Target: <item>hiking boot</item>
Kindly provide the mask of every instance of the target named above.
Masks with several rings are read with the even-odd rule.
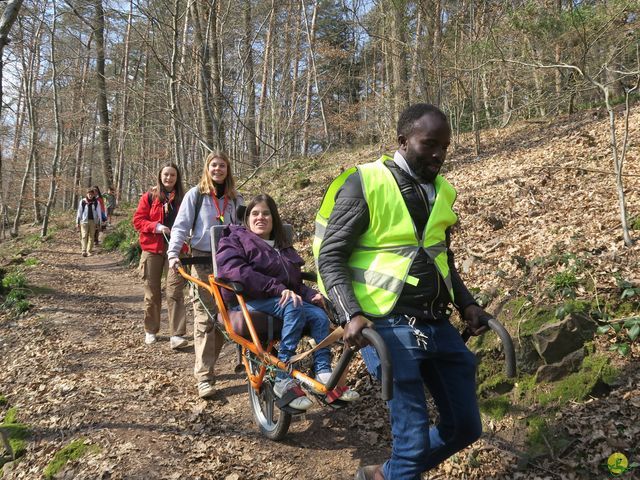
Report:
[[[381,465],[370,465],[358,469],[354,478],[354,480],[384,480],[384,476],[382,470]]]
[[[145,338],[144,343],[148,345],[155,343],[157,340],[156,335],[151,333],[146,332],[145,334]]]
[[[283,379],[277,379],[274,384],[273,391],[279,398],[283,398],[288,392],[293,398],[286,405],[295,409],[304,411],[310,408],[314,403],[308,398],[304,392],[292,378],[285,378]]]
[[[87,252],[82,252],[82,256],[85,257],[87,257]]]
[[[215,393],[215,388],[213,382],[207,381],[200,381],[197,386],[199,397],[204,399],[212,397]]]
[[[170,345],[171,349],[177,349],[185,347],[188,345],[188,342],[184,337],[180,336],[171,336],[170,339]]]

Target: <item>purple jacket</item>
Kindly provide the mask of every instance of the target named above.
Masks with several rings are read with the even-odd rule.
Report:
[[[312,298],[317,292],[303,284],[301,276],[301,266],[305,263],[292,246],[278,251],[266,243],[262,238],[241,226],[230,225],[223,231],[216,253],[216,261],[218,268],[218,277],[240,283],[244,286],[244,295],[247,300],[279,297],[284,289],[292,290],[302,297],[304,301],[310,303]],[[226,302],[235,303],[235,296],[231,291],[223,290],[223,296]]]

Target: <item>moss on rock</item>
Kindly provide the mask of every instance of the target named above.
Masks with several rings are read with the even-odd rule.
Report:
[[[55,478],[56,474],[62,470],[68,462],[76,460],[88,453],[99,451],[99,447],[95,445],[90,445],[83,439],[76,439],[56,453],[51,461],[45,468],[43,474],[45,478],[49,480]]]
[[[28,425],[17,422],[18,413],[17,408],[13,407],[8,409],[4,417],[4,421],[0,425],[0,427],[7,435],[12,452],[15,459],[19,458],[25,453],[28,439],[30,435],[30,431]],[[9,456],[0,457],[0,469],[7,463],[14,459]]]
[[[499,420],[503,418],[509,410],[512,402],[508,395],[501,395],[499,396],[480,400],[479,404],[481,412],[496,420]]]

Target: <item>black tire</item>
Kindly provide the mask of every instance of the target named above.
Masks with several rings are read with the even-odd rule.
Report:
[[[265,378],[260,389],[260,393],[257,393],[251,385],[248,385],[249,401],[254,420],[262,435],[271,440],[278,441],[283,439],[288,431],[291,421],[292,415],[279,409],[275,404],[277,398],[273,390],[273,384],[269,379]],[[252,365],[252,369],[257,371],[257,367]]]

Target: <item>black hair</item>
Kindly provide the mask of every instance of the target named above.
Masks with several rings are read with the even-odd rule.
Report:
[[[400,115],[397,126],[397,135],[407,137],[412,133],[416,121],[426,115],[435,115],[448,124],[448,117],[439,108],[431,104],[419,103],[407,107]]]
[[[276,203],[272,197],[267,194],[261,194],[254,197],[249,203],[246,208],[244,220],[244,223],[247,229],[250,230],[248,222],[251,212],[256,205],[260,203],[266,203],[270,211],[272,218],[272,231],[270,237],[274,242],[275,247],[281,249],[291,246],[287,239],[283,224],[279,215]]]

